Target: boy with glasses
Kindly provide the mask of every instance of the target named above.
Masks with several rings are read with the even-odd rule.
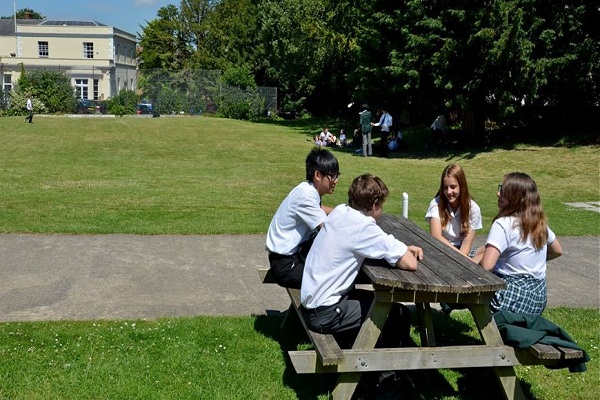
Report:
[[[267,234],[266,245],[271,271],[275,280],[281,287],[300,289],[305,259],[314,237],[328,214],[333,209],[321,204],[322,195],[333,193],[340,174],[338,162],[334,155],[328,150],[318,147],[311,150],[305,161],[306,173],[306,180],[295,187],[281,203],[270,224]]]

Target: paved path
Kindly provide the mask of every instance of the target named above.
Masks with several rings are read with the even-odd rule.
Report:
[[[262,285],[259,281],[256,269],[267,265],[263,235],[167,236],[108,235],[86,236],[50,235],[0,235],[0,321],[119,319],[153,318],[171,316],[264,314],[267,310],[285,310],[288,305],[287,293],[275,285]],[[560,237],[564,252],[563,257],[550,262],[548,267],[549,307],[562,306],[600,308],[600,237],[588,237]]]

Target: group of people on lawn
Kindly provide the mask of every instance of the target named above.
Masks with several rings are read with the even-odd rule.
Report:
[[[359,113],[359,122],[358,126],[353,133],[352,141],[348,140],[344,129],[340,129],[339,138],[332,134],[327,127],[323,128],[321,133],[313,137],[313,143],[318,146],[333,147],[345,147],[351,145],[358,148],[357,153],[361,153],[365,157],[373,156],[372,131],[373,127],[379,127],[381,136],[379,147],[379,155],[386,158],[390,152],[402,150],[405,146],[401,131],[394,129],[393,117],[384,109],[381,110],[381,114],[378,122],[373,122],[371,113],[367,104],[363,104]]]
[[[353,180],[348,191],[348,202],[332,208],[321,203],[322,196],[334,193],[340,174],[338,161],[330,151],[322,147],[315,147],[306,158],[306,180],[295,187],[281,203],[269,226],[266,242],[271,271],[277,283],[284,287],[300,289],[303,315],[309,329],[320,333],[333,334],[342,347],[350,347],[367,315],[372,299],[372,292],[356,289],[354,283],[364,259],[383,259],[393,268],[416,270],[418,261],[427,256],[416,243],[407,244],[385,233],[376,223],[388,194],[388,188],[379,177],[369,174],[360,175]],[[498,188],[498,210],[484,248],[472,249],[476,230],[483,228],[480,209],[470,195],[464,170],[458,164],[447,165],[441,175],[439,190],[424,214],[433,236],[506,281],[507,288],[496,293],[490,305],[493,312],[501,310],[518,313],[541,314],[546,305],[546,261],[562,255],[561,246],[553,231],[548,227],[535,181],[527,174],[516,172],[507,174]],[[377,345],[387,347],[400,347],[408,337],[410,329],[410,315],[407,308],[398,304],[392,309]],[[452,305],[446,305],[447,312],[452,311]]]

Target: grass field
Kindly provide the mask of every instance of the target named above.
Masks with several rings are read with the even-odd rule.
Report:
[[[304,178],[304,159],[312,146],[308,140],[320,124],[311,121],[291,126],[271,123],[255,124],[247,122],[212,118],[91,118],[37,117],[34,124],[24,124],[20,118],[0,118],[0,170],[0,204],[4,213],[0,223],[0,232],[177,234],[264,233],[275,210],[290,189]],[[409,218],[425,227],[424,214],[439,185],[439,174],[448,163],[459,163],[465,168],[471,193],[482,209],[486,233],[496,212],[496,189],[504,174],[515,170],[528,173],[537,181],[551,226],[559,236],[597,235],[600,227],[600,214],[567,207],[564,202],[600,201],[600,146],[546,147],[515,144],[510,150],[496,148],[427,155],[418,145],[420,138],[412,138],[409,131],[405,136],[411,147],[410,152],[395,154],[389,159],[356,157],[351,149],[335,149],[342,172],[335,194],[324,198],[324,203],[334,205],[346,201],[349,184],[355,176],[367,172],[381,176],[390,188],[390,198],[384,206],[384,212],[401,213],[403,191],[409,194]],[[330,124],[334,133],[339,127]]]
[[[130,234],[264,234],[274,210],[292,187],[304,179],[304,159],[312,146],[308,140],[319,128],[322,121],[297,121],[282,123],[253,123],[202,117],[120,118],[73,118],[36,116],[33,124],[24,124],[21,118],[0,118],[0,208],[0,232],[9,233]],[[38,322],[0,323],[0,399],[326,399],[336,376],[296,375],[284,352],[306,342],[298,326],[279,330],[280,317],[262,316],[234,317],[205,317],[131,321]],[[342,175],[335,194],[323,200],[331,206],[345,201],[348,186],[354,177],[367,171],[382,177],[392,191],[384,211],[400,214],[403,191],[410,196],[409,217],[423,227],[425,210],[439,183],[439,175],[446,164],[456,162],[465,167],[471,191],[483,212],[485,234],[496,211],[496,188],[505,173],[517,170],[528,173],[537,181],[551,226],[558,236],[600,235],[600,214],[567,207],[564,202],[600,201],[600,147],[515,144],[511,146],[430,154],[423,151],[421,133],[406,131],[409,151],[388,159],[356,157],[351,149],[333,149],[340,162]],[[516,368],[527,395],[536,399],[596,399],[599,387],[598,309],[548,309],[545,315],[566,329],[592,357],[585,374],[570,374],[565,370],[552,371],[540,366]],[[422,399],[497,399],[500,392],[492,375],[480,370],[415,371],[408,376],[415,389],[412,397]],[[440,313],[435,315],[438,332],[465,342],[475,341],[476,331],[467,313],[458,311],[449,318]],[[333,132],[340,131],[335,122],[328,124]]]

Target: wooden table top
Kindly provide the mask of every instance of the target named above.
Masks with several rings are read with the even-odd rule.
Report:
[[[403,290],[419,291],[433,293],[453,293],[460,294],[491,293],[505,288],[506,284],[503,280],[447,246],[436,239],[417,225],[404,217],[385,214],[379,218],[377,223],[386,233],[394,235],[397,239],[408,245],[413,245],[421,247],[424,253],[424,258],[418,264],[417,271],[408,271],[392,268],[383,260],[365,260],[362,269],[371,280],[374,286],[383,286]]]

